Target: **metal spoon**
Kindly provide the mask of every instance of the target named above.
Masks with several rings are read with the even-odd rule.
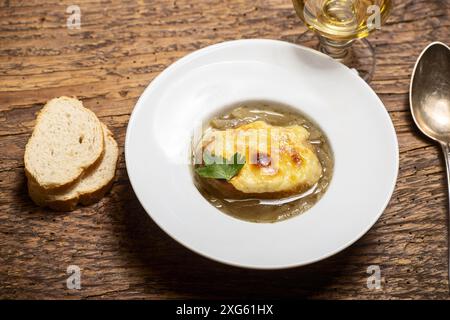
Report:
[[[450,119],[450,48],[446,45],[440,42],[433,42],[424,49],[417,60],[413,73],[410,89],[410,105],[413,118],[418,128],[428,137],[440,143],[444,154],[447,170],[447,180],[449,187],[449,222],[450,220]],[[450,252],[449,254],[449,288],[450,286]],[[450,221],[449,223],[449,234],[450,232]],[[450,246],[450,236],[449,238],[449,248]]]

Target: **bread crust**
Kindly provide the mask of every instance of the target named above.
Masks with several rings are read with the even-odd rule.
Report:
[[[115,177],[105,185],[92,193],[88,193],[64,200],[46,200],[41,193],[37,190],[28,182],[28,191],[30,196],[35,203],[39,206],[43,207],[47,207],[55,211],[65,212],[72,211],[76,209],[79,203],[85,206],[87,206],[97,202],[101,200],[106,194],[111,189],[115,179]]]

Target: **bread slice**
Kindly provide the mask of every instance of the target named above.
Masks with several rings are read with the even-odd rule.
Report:
[[[105,151],[100,161],[93,167],[84,173],[77,183],[63,190],[53,191],[47,191],[40,187],[37,183],[32,180],[28,180],[28,190],[31,197],[36,204],[45,207],[49,207],[58,211],[70,211],[75,209],[78,203],[85,205],[93,203],[101,199],[104,195],[111,187],[114,179],[119,153],[118,145],[114,139],[112,133],[102,123],[105,143]]]
[[[101,123],[93,112],[83,107],[82,102],[74,98],[61,97],[49,100],[39,113],[33,133],[26,146],[24,158],[25,170],[28,178],[36,182],[42,189],[49,190],[68,186],[76,181],[86,169],[95,164],[101,157],[104,147],[102,128]]]

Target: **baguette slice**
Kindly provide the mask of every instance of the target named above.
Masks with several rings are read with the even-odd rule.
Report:
[[[86,171],[76,184],[63,190],[53,191],[45,190],[32,180],[28,180],[28,188],[29,194],[35,203],[44,207],[49,207],[58,211],[73,211],[78,203],[86,205],[96,202],[102,198],[112,185],[114,179],[119,153],[118,146],[111,133],[103,123],[103,128],[105,144],[105,151],[100,161],[93,167]]]
[[[82,102],[74,98],[61,97],[49,100],[39,113],[33,133],[26,146],[24,158],[26,176],[37,183],[41,188],[48,190],[66,187],[76,182],[83,172],[98,161],[103,153],[104,143],[101,123],[93,112],[83,107]]]

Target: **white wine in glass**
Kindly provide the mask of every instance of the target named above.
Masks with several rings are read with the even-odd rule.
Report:
[[[380,28],[389,15],[394,1],[386,0],[292,0],[297,14],[305,23],[308,27],[319,35],[320,42],[319,47],[321,51],[342,62],[352,67],[352,57],[350,48],[355,40],[365,38],[372,32]],[[373,70],[365,79],[371,76]],[[371,46],[366,42],[370,50]]]

